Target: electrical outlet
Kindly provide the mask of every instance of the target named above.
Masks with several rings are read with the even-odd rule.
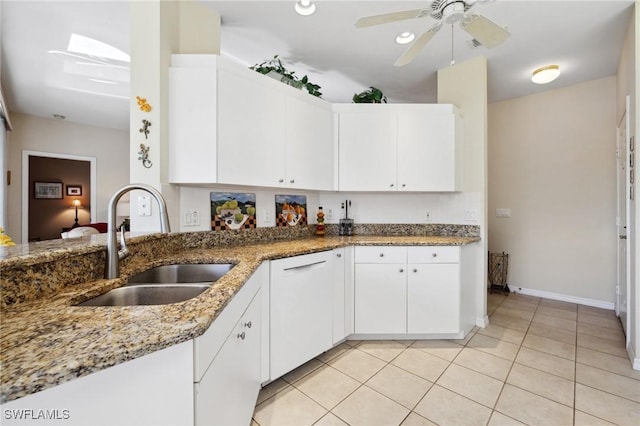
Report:
[[[333,211],[332,209],[328,209],[327,212],[327,220],[333,220]]]
[[[269,210],[265,210],[263,216],[263,220],[266,224],[267,223],[271,221],[271,212]]]
[[[200,215],[198,211],[196,210],[186,210],[184,214],[183,223],[183,225],[187,227],[190,226],[199,226],[200,224]]]
[[[477,215],[477,210],[473,209],[468,209],[464,211],[464,217],[465,221],[476,221],[478,220]]]

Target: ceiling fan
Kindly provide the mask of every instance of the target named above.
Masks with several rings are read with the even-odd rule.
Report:
[[[510,36],[510,32],[505,28],[497,24],[480,14],[467,12],[477,3],[486,4],[495,0],[433,0],[428,8],[403,11],[360,18],[354,25],[359,28],[383,24],[392,22],[429,16],[438,22],[420,35],[398,59],[393,65],[402,66],[409,64],[442,27],[443,23],[452,25],[459,21],[459,26],[482,45],[491,48],[498,46]]]

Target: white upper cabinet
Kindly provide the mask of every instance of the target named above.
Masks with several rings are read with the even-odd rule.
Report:
[[[352,111],[339,112],[339,189],[343,191],[365,191],[396,190],[396,159],[397,151],[396,147],[397,121],[395,111],[385,111],[377,105],[364,105],[364,108]]]
[[[286,96],[275,88],[257,79],[246,78],[245,73],[222,69],[218,69],[218,183],[258,186],[278,186],[284,183],[285,157],[285,112]]]
[[[223,57],[212,55],[173,55],[170,73],[170,183],[219,183],[240,185],[323,190],[334,190],[333,116],[330,103],[260,74]]]
[[[286,133],[286,166],[282,170],[286,171],[285,182],[285,187],[318,190],[334,190],[333,176],[334,172],[333,129],[333,114],[328,103],[315,98],[305,99],[291,96],[286,99],[285,129]],[[308,98],[312,97],[304,92],[300,93]]]
[[[333,106],[338,116],[337,122],[339,143],[339,189],[347,191],[460,191],[462,171],[461,151],[462,147],[462,133],[461,120],[453,105],[439,104],[344,104]]]

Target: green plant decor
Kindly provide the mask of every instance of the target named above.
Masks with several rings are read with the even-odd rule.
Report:
[[[355,103],[387,103],[387,99],[385,95],[384,95],[382,91],[374,87],[369,87],[369,89],[353,95],[352,101]]]
[[[266,60],[259,64],[255,65],[249,68],[265,75],[273,72],[280,75],[280,81],[293,87],[300,89],[305,88],[309,94],[320,98],[322,94],[319,90],[321,86],[310,82],[306,75],[299,79],[295,74],[295,71],[288,70],[283,64],[277,54],[272,59]]]

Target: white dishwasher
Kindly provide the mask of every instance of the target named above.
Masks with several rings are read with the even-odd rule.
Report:
[[[274,380],[299,366],[332,347],[332,293],[333,258],[331,250],[315,253],[270,261],[270,379]]]

